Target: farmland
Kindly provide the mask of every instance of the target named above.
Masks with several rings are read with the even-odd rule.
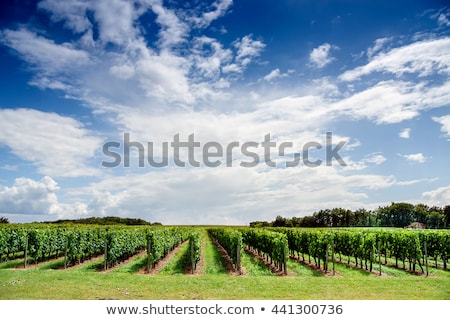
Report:
[[[9,225],[0,228],[0,299],[450,299],[450,274],[448,263],[450,248],[450,231],[444,230],[365,229],[361,228],[329,229],[218,227],[153,227],[40,225]],[[41,288],[44,284],[46,288],[45,294]]]

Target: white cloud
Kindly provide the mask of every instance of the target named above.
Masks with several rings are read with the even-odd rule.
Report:
[[[95,17],[98,23],[100,32],[99,33],[100,40],[105,43],[111,43],[120,45],[125,44],[132,38],[135,36],[135,30],[133,26],[133,22],[135,18],[134,14],[133,5],[132,3],[119,0],[101,0],[93,2],[93,5],[95,9]]]
[[[433,182],[439,180],[439,178],[426,178],[424,179],[417,179],[404,181],[400,181],[396,182],[396,185],[401,186],[408,186],[420,183],[429,182]]]
[[[0,166],[1,171],[2,170],[9,171],[17,171],[19,167],[16,165],[4,165]]]
[[[294,70],[287,70],[289,71],[285,73],[281,73],[279,68],[276,68],[263,77],[262,79],[268,82],[270,82],[274,80],[274,79],[288,77],[290,73],[294,72],[292,71]]]
[[[92,135],[90,131],[84,128],[83,124],[71,118],[60,116],[54,113],[49,113],[28,109],[1,109],[0,114],[0,121],[2,125],[0,129],[0,143],[9,147],[14,154],[25,160],[30,161],[36,165],[39,172],[47,175],[68,177],[89,176],[98,174],[98,169],[89,166],[88,161],[94,157],[101,144],[101,140]]]
[[[68,97],[84,101],[98,112],[110,110],[112,105],[137,105],[157,103],[166,107],[175,105],[188,108],[197,103],[223,101],[229,98],[230,93],[225,93],[247,68],[261,53],[265,46],[261,40],[257,40],[250,34],[236,39],[230,46],[226,47],[216,39],[200,35],[195,28],[203,28],[226,13],[232,4],[230,0],[218,0],[206,8],[201,4],[193,9],[179,10],[168,8],[161,0],[131,2],[120,0],[104,1],[74,1],[64,2],[48,0],[39,3],[39,8],[49,15],[54,22],[62,22],[66,28],[73,32],[73,38],[71,43],[58,44],[51,40],[25,29],[2,31],[1,36],[2,43],[12,48],[37,71],[29,84],[44,89],[61,90],[66,92]],[[147,42],[147,26],[141,25],[140,16],[151,9],[155,15],[155,24],[159,29],[153,42]],[[199,9],[205,9],[201,25],[191,19],[189,13],[198,13]],[[142,95],[147,96],[143,101]]]
[[[367,50],[367,55],[369,59],[373,57],[373,56],[381,51],[386,44],[392,40],[392,38],[388,38],[386,37],[384,38],[380,38],[375,40],[374,45]]]
[[[363,160],[367,163],[372,163],[377,165],[383,163],[387,160],[383,155],[379,153],[377,153],[369,155]]]
[[[89,54],[85,51],[73,48],[73,45],[69,43],[57,44],[52,40],[47,39],[25,29],[17,30],[4,30],[1,34],[1,39],[4,44],[17,51],[23,59],[35,67],[41,72],[52,74],[58,72],[67,72],[67,69],[72,70],[78,67],[86,65],[90,62]]]
[[[399,134],[399,137],[406,139],[409,139],[410,137],[411,128],[407,128],[403,129]]]
[[[230,8],[233,3],[233,0],[217,0],[210,6],[215,9],[210,11],[202,13],[200,17],[193,17],[192,20],[197,28],[204,28],[210,25],[213,21],[226,14],[227,10]]]
[[[377,72],[391,73],[397,76],[400,76],[406,73],[418,73],[419,77],[430,75],[434,73],[445,74],[450,74],[450,57],[448,53],[450,49],[450,37],[420,41],[401,47],[393,49],[387,52],[382,52],[376,55],[365,65],[345,72],[338,77],[344,81],[354,81],[365,75]]]
[[[198,37],[193,40],[194,45],[192,51],[191,59],[195,70],[193,77],[204,77],[213,80],[218,79],[221,75],[221,68],[233,59],[233,52],[229,49],[225,49],[221,43],[211,37],[201,36],[203,37]]]
[[[415,153],[417,154],[400,155],[409,161],[410,162],[424,163],[429,158],[425,157],[422,153]]]
[[[177,15],[172,10],[165,8],[162,4],[158,3],[152,5],[152,10],[157,16],[156,22],[160,25],[161,28],[159,33],[160,37],[159,41],[161,49],[170,49],[174,46],[186,41],[185,37],[186,37],[190,30],[189,26],[185,22],[181,21]]]
[[[274,79],[279,78],[281,75],[280,71],[278,68],[273,70],[262,78],[264,79],[264,80],[269,82],[273,80]]]
[[[437,117],[433,117],[432,119],[442,125],[441,130],[441,131],[445,133],[446,135],[450,137],[450,115],[444,115],[446,116]]]
[[[189,80],[187,76],[189,66],[186,60],[182,58],[165,51],[159,55],[150,55],[140,60],[136,63],[136,73],[142,88],[145,92],[147,96],[155,97],[164,101],[190,103],[195,101],[189,86]]]
[[[254,58],[259,56],[262,51],[265,47],[265,44],[261,41],[252,39],[253,35],[247,35],[240,39],[236,40],[233,44],[237,50],[236,61],[244,67],[248,65],[252,60]]]
[[[449,202],[450,196],[450,185],[446,186],[422,193],[422,198],[425,202],[431,206],[438,206],[443,207],[450,204]]]
[[[347,114],[357,119],[362,118],[366,118],[374,121],[379,124],[384,123],[396,123],[416,117],[419,113],[418,111],[421,107],[419,98],[421,98],[420,89],[416,84],[392,81],[384,81],[375,85],[333,104],[333,109],[342,114]]]
[[[44,176],[41,180],[37,181],[23,177],[15,179],[13,187],[0,186],[0,212],[8,214],[23,214],[46,215],[55,215],[58,217],[85,215],[87,213],[85,204],[77,202],[69,205],[60,203],[57,198],[56,192],[60,189],[57,184],[50,176]]]
[[[329,64],[330,63],[336,59],[330,55],[330,51],[333,49],[337,49],[337,47],[332,45],[328,43],[324,43],[318,47],[313,49],[310,54],[309,59],[313,66],[317,67],[318,68],[322,68]]]
[[[440,10],[434,14],[431,15],[431,18],[436,20],[439,26],[443,27],[447,27],[450,26],[450,9],[445,8]]]
[[[291,216],[305,215],[326,207],[338,207],[357,208],[363,206],[368,197],[367,191],[373,189],[385,189],[396,183],[392,176],[356,175],[349,176],[341,174],[337,168],[323,167],[312,169],[301,166],[293,168],[275,170],[253,169],[237,167],[227,168],[223,167],[213,168],[176,168],[119,177],[108,178],[76,191],[81,195],[95,195],[96,212],[106,212],[113,215],[140,217],[149,221],[159,221],[165,224],[190,224],[194,221],[199,224],[246,224],[257,219],[273,220],[276,215]]]
[[[64,21],[65,27],[78,33],[82,33],[92,28],[92,25],[89,20],[86,14],[86,10],[91,9],[92,3],[89,1],[70,1],[48,0],[44,0],[38,3],[38,8],[46,10],[50,13],[51,20],[56,22],[60,21]]]
[[[52,20],[57,22],[62,21],[66,28],[78,34],[83,34],[82,39],[84,44],[93,44],[94,24],[98,33],[98,42],[105,46],[109,43],[117,45],[125,45],[139,34],[139,30],[134,27],[134,23],[138,17],[148,9],[148,4],[144,1],[137,1],[134,3],[128,1],[118,0],[94,0],[72,1],[44,0],[38,4],[38,7],[48,12]]]
[[[10,187],[2,186],[0,190],[0,212],[13,213],[49,214],[54,213],[57,202],[57,198],[55,192],[58,188],[56,182],[47,176],[38,181],[25,178],[19,178],[15,179],[14,186]]]

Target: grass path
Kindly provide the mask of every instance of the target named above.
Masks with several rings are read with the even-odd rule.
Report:
[[[94,272],[87,272],[80,270],[43,270],[32,269],[28,270],[0,270],[0,299],[314,299],[418,299],[422,300],[433,299],[450,299],[450,278],[400,277],[393,277],[381,278],[375,276],[331,277],[297,277],[259,276],[203,275],[197,276],[171,275],[154,275],[132,274],[117,272],[106,273]]]

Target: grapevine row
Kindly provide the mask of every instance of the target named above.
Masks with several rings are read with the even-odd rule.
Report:
[[[237,230],[229,228],[212,228],[208,230],[209,234],[215,239],[216,239],[221,246],[226,250],[234,265],[237,271],[241,270],[240,262],[240,258],[242,249],[242,234]]]
[[[247,245],[251,249],[255,251],[261,255],[266,255],[271,263],[274,262],[278,269],[287,273],[286,262],[288,251],[287,253],[288,245],[288,240],[286,235],[281,233],[271,231],[264,229],[255,229],[247,228],[241,230],[243,238],[243,243]]]
[[[416,271],[417,264],[424,273],[423,267],[426,263],[426,255],[434,258],[437,264],[438,257],[442,259],[445,270],[447,266],[447,262],[450,251],[450,233],[445,231],[384,229],[308,229],[286,228],[277,228],[276,230],[287,235],[291,255],[301,254],[304,260],[307,254],[309,259],[313,258],[316,265],[320,267],[322,260],[325,271],[328,266],[327,262],[330,254],[338,254],[341,261],[343,256],[347,256],[347,262],[350,263],[350,257],[354,258],[356,265],[371,271],[375,262],[383,263],[380,256],[384,255],[384,264],[387,264],[387,258],[395,258],[395,264],[397,268],[399,261],[403,262],[403,269],[407,260],[409,264],[409,270]]]

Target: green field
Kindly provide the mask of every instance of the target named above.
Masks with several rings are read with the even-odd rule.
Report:
[[[188,243],[184,242],[165,259],[157,272],[145,273],[146,259],[145,254],[137,255],[105,272],[102,268],[103,263],[101,256],[88,260],[82,264],[64,269],[64,257],[55,258],[48,261],[23,267],[23,257],[0,263],[0,299],[151,299],[333,299],[416,299],[425,300],[450,299],[450,271],[430,267],[430,276],[418,275],[394,267],[382,266],[382,276],[342,263],[335,263],[335,275],[323,273],[290,258],[287,263],[288,274],[279,276],[254,255],[244,252],[241,258],[242,276],[230,271],[221,253],[204,231],[203,233],[202,256],[194,275],[189,272],[189,252]]]

